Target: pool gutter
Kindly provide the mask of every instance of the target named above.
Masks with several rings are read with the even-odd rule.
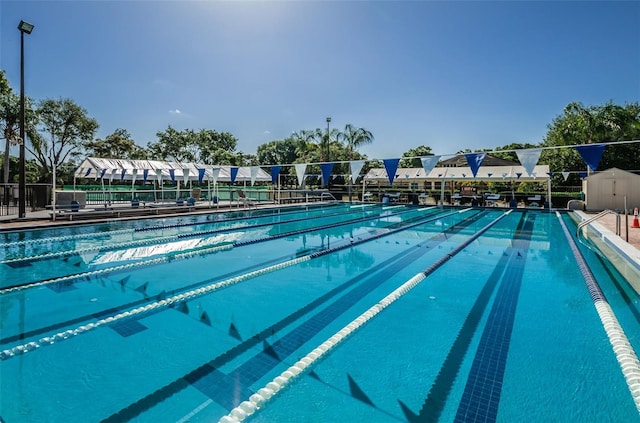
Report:
[[[596,221],[589,223],[588,227],[592,232],[588,234],[590,240],[594,242],[600,250],[607,258],[625,278],[638,294],[640,291],[640,251],[632,245],[626,242],[619,236]],[[573,211],[574,215],[580,220],[585,221],[593,216],[580,211]]]

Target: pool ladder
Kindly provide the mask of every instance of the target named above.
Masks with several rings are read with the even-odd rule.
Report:
[[[579,223],[577,227],[576,233],[576,237],[581,244],[585,245],[585,246],[599,255],[602,256],[602,253],[597,249],[593,248],[589,243],[582,240],[580,235],[582,231],[581,230],[582,228],[599,219],[609,214],[614,214],[616,217],[616,235],[620,237],[621,231],[621,221],[619,213],[613,210],[607,209],[590,218]],[[586,240],[586,235],[584,237]]]
[[[616,217],[616,235],[620,236],[621,230],[621,226],[620,217],[619,213],[613,210],[607,209],[588,219],[583,221],[578,224],[577,229],[576,235],[579,237],[580,230],[585,226],[603,217],[608,214],[614,214]]]

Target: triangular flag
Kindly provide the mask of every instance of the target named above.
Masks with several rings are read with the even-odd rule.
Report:
[[[210,180],[212,180],[215,186],[217,183],[217,181],[219,176],[220,168],[212,168],[211,171]]]
[[[91,173],[92,169],[90,168],[88,168],[84,176],[86,177]]]
[[[253,186],[257,177],[258,171],[259,173],[260,167],[258,166],[251,166],[250,168],[251,182],[251,186]]]
[[[146,184],[148,178],[149,170],[150,169],[144,169],[143,172],[143,180]]]
[[[239,167],[231,167],[230,170],[230,182],[233,183],[234,183],[238,174]]]
[[[364,165],[365,161],[363,160],[357,160],[355,161],[351,161],[350,164],[350,178],[352,182],[356,181]]]
[[[198,171],[198,178],[199,184],[202,184],[202,182],[204,178],[206,170],[205,168],[199,168]]]
[[[101,179],[103,179],[105,175],[106,171],[106,169],[104,169],[101,171],[100,178]]]
[[[582,145],[574,147],[579,153],[585,162],[592,171],[596,171],[599,163],[602,157],[606,144],[591,144],[587,145]]]
[[[172,182],[175,183],[175,169],[169,169],[169,171],[170,177]]]
[[[135,181],[137,176],[137,169],[133,169],[132,172],[132,184],[136,182]]]
[[[305,173],[307,165],[308,164],[295,164],[295,168],[298,181],[298,183],[301,187],[303,185]]]
[[[322,163],[320,164],[322,175],[322,185],[325,186],[328,184],[330,175],[334,165],[333,161],[329,163]]]
[[[562,171],[564,172],[561,172],[564,178],[564,181],[568,181],[567,180],[570,174],[570,172]]]
[[[118,171],[117,169],[112,169],[112,171],[110,177],[110,181],[114,181],[113,180]]]
[[[276,183],[278,180],[280,171],[281,171],[282,166],[278,165],[273,165],[275,166],[271,166],[271,172],[272,184],[276,184]]]
[[[184,168],[183,171],[183,181],[185,185],[186,185],[189,180],[189,178],[190,170],[188,168]]]
[[[125,177],[126,173],[126,169],[123,169],[121,172],[121,181],[123,181]]]
[[[522,173],[520,172],[516,172],[516,176],[518,180],[522,175]]]
[[[518,150],[515,151],[520,162],[525,169],[528,175],[531,176],[533,170],[537,164],[542,151],[539,147],[534,149]]]
[[[434,156],[422,157],[421,160],[422,165],[425,172],[425,176],[428,176],[440,159],[441,156],[437,155],[439,156]]]
[[[465,154],[466,159],[472,171],[474,178],[476,177],[477,172],[480,167],[482,162],[484,159],[486,155],[486,153],[467,153],[469,154]]]
[[[156,169],[155,171],[157,180],[160,185],[162,182],[162,170],[160,169]]]
[[[398,166],[400,160],[401,159],[398,158],[394,159],[385,159],[383,160],[384,166],[386,170],[390,185],[393,185],[393,181],[395,177]]]

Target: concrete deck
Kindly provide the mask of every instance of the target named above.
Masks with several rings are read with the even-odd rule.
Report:
[[[639,250],[640,250],[640,228],[632,228],[634,217],[633,215],[624,216],[626,215],[620,215],[621,223],[621,233],[618,237],[621,241],[629,244]],[[601,225],[615,235],[616,231],[616,219],[614,214],[608,214],[599,219],[595,222]]]

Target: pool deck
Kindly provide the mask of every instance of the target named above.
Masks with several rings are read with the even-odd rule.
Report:
[[[640,249],[640,228],[632,228],[633,220],[633,215],[628,216],[628,224],[625,220],[625,216],[620,214],[621,222],[621,233],[619,237],[622,241],[634,246],[636,249]],[[615,235],[616,229],[616,220],[615,215],[609,214],[597,220],[598,223]]]

